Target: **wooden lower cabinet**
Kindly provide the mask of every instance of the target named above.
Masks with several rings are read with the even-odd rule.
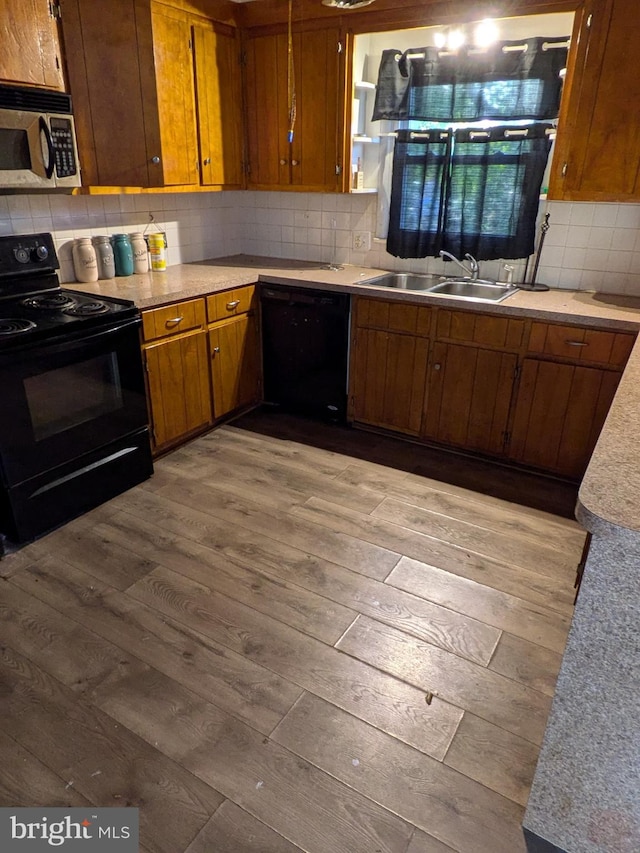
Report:
[[[512,394],[518,359],[516,354],[472,346],[435,342],[433,347],[427,385],[427,404],[424,422],[424,437],[444,444],[494,455],[504,455],[505,451]]]
[[[261,359],[257,315],[247,314],[211,326],[208,331],[211,360],[211,381],[214,418],[217,420],[236,410],[257,403],[260,398],[260,372]]]
[[[425,383],[429,346],[429,339],[421,337],[372,329],[358,329],[355,359],[355,368],[352,376],[353,416],[356,421],[398,431],[416,436],[420,433],[425,390]]]
[[[607,415],[621,376],[619,371],[554,362],[535,358],[525,358],[515,407],[509,455],[514,461],[577,479],[583,474]]]
[[[636,337],[632,332],[535,321],[468,310],[464,311],[358,296],[353,303],[352,344],[349,405],[349,420],[453,448],[478,453],[577,480],[583,475],[605,420]]]
[[[212,423],[212,413],[208,363],[207,332],[203,330],[174,337],[145,346],[144,350],[152,424],[153,451],[160,451],[187,436],[205,428]]]

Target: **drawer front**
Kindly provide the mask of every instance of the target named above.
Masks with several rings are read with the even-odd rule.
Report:
[[[207,317],[209,323],[247,313],[255,308],[256,302],[256,285],[251,285],[229,290],[207,296]]]
[[[441,308],[438,312],[436,338],[458,342],[472,343],[483,346],[517,351],[521,347],[524,337],[525,321],[511,318],[477,313],[472,311],[454,311]]]
[[[420,306],[398,301],[392,302],[380,299],[373,299],[358,297],[355,301],[355,324],[360,327],[380,329],[395,332],[404,332],[421,336],[428,336],[430,332],[433,312],[431,308],[426,306]]]
[[[204,299],[196,299],[154,309],[142,311],[143,333],[145,342],[156,340],[200,328],[204,327],[206,320]]]
[[[528,347],[530,353],[566,358],[573,361],[586,362],[622,368],[626,363],[635,340],[635,335],[629,333],[591,329],[569,325],[559,325],[533,322]]]

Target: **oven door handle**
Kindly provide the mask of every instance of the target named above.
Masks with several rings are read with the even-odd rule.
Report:
[[[21,346],[13,346],[5,351],[0,350],[0,360],[12,360],[16,353],[30,353],[35,352],[45,354],[54,354],[76,350],[88,344],[95,344],[103,341],[107,342],[109,338],[130,329],[134,329],[141,326],[141,320],[139,316],[128,320],[124,320],[114,324],[105,329],[94,329],[79,337],[73,333],[48,340],[32,341]]]
[[[45,165],[46,178],[51,180],[55,166],[55,149],[49,128],[46,119],[40,115],[39,124],[40,133],[45,139],[48,151],[48,161]]]

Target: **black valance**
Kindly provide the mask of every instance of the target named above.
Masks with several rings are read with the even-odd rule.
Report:
[[[560,73],[566,65],[568,37],[549,39],[538,37],[517,41],[501,41],[486,49],[463,47],[456,51],[441,50],[435,47],[417,48],[402,53],[392,50],[383,51],[375,100],[373,120],[412,120],[442,122],[472,122],[480,120],[548,120],[558,117],[562,83]]]

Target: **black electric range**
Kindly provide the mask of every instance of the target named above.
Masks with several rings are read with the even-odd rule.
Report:
[[[140,344],[140,312],[132,301],[93,295],[61,287],[55,270],[60,267],[50,233],[0,237],[0,511],[0,555],[47,532],[149,477],[153,470],[149,443],[148,416]]]

